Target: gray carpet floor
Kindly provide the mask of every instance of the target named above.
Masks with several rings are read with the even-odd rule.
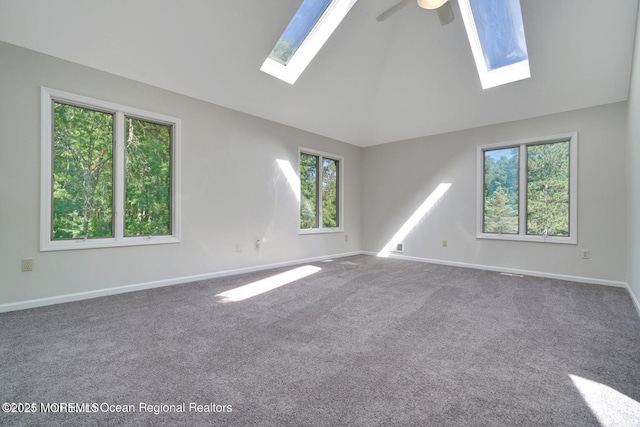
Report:
[[[0,315],[0,402],[36,403],[37,413],[0,413],[1,426],[138,425],[302,426],[427,426],[640,425],[640,320],[625,289],[536,278],[503,276],[499,273],[365,256],[359,256],[312,264],[322,269],[313,275],[243,301],[222,303],[218,294],[292,269],[285,268],[8,313]],[[42,404],[85,403],[95,413],[42,413]],[[133,405],[134,412],[113,412],[117,405]]]

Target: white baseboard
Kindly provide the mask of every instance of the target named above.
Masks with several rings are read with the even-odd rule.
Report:
[[[98,290],[30,300],[0,305],[0,313],[39,307],[100,297],[198,281],[283,267],[313,262],[317,262],[357,255],[366,255],[377,256],[376,252],[362,251],[353,252],[288,261],[209,273],[123,286]],[[640,317],[640,302],[627,283],[623,282],[584,277],[499,267],[409,256],[395,253],[391,253],[388,258],[402,259],[412,261],[437,264],[476,269],[547,278],[584,283],[626,288]]]
[[[150,282],[84,292],[17,302],[0,305],[0,313],[58,304],[112,295],[168,286],[185,283],[265,270],[276,268],[313,262],[317,262],[363,254],[364,253],[360,251],[295,260],[222,271]]]
[[[628,286],[628,290],[639,317],[640,317],[640,303],[638,299],[632,290],[630,286]]]
[[[404,255],[392,252],[388,257],[390,258],[421,262],[483,270],[509,273],[537,277],[548,278],[583,283],[619,287],[621,287],[629,290],[627,283],[618,281],[560,274],[500,267],[452,261],[416,257]],[[377,256],[377,253],[364,251],[363,254]]]
[[[625,282],[585,277],[542,272],[507,268],[492,266],[434,259],[414,257],[392,252],[388,257],[393,258],[421,262],[445,265],[483,270],[501,272],[520,275],[538,277],[556,279],[581,283],[592,284],[625,288],[628,292],[639,317],[640,317],[640,302],[629,285]],[[362,253],[368,255],[377,256],[377,252],[363,251]]]

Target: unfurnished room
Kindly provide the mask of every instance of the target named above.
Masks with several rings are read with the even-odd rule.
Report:
[[[73,0],[0,0],[0,426],[167,425],[266,426],[640,426],[640,45],[638,0],[273,0],[269,2],[140,0],[101,2]]]

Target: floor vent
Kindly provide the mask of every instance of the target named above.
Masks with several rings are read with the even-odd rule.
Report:
[[[517,277],[521,278],[524,277],[523,275],[519,274],[503,272],[498,273],[501,275],[513,277]]]

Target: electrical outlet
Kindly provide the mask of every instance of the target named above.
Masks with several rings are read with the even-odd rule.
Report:
[[[243,251],[243,247],[241,243],[237,243],[236,246],[236,252],[241,252]]]
[[[345,234],[344,237],[344,241],[347,242],[348,240],[348,234]]]
[[[23,272],[29,272],[33,271],[33,259],[31,258],[25,258],[27,259],[22,259],[21,264],[22,273]]]
[[[589,259],[590,257],[590,251],[587,249],[581,249],[581,259]]]
[[[444,248],[448,247],[448,242],[447,240],[443,240],[442,243],[442,247],[446,247]]]

